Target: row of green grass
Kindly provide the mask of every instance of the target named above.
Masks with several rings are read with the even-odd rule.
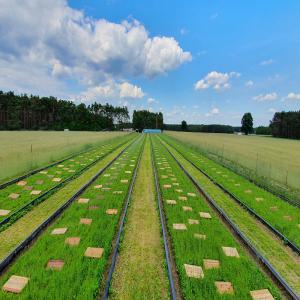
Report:
[[[114,236],[133,174],[136,166],[143,141],[139,140],[128,148],[79,198],[89,199],[89,203],[79,203],[77,198],[70,206],[38,239],[23,255],[18,258],[0,279],[0,287],[13,275],[28,277],[30,282],[19,295],[0,291],[0,299],[96,299],[99,292],[99,286],[107,266]],[[97,259],[83,256],[88,247],[104,248],[103,256]],[[64,267],[60,270],[50,270],[46,268],[48,260],[64,260]],[[80,237],[80,243],[75,246],[70,246],[65,243],[65,239],[71,237]],[[50,235],[54,228],[67,228],[67,232],[62,235]],[[93,222],[89,225],[80,224],[80,218],[91,218]],[[107,209],[117,209],[117,215],[110,215],[106,214]]]
[[[161,143],[156,136],[153,140],[155,163],[158,173],[162,195],[164,211],[166,216],[167,224],[167,228],[171,238],[172,248],[177,270],[179,275],[181,290],[185,299],[251,299],[250,291],[264,289],[268,289],[275,299],[281,299],[278,289],[274,285],[259,268],[253,260],[248,257],[245,251],[235,239],[230,232],[219,219],[180,168]],[[184,264],[199,266],[203,269],[204,278],[192,278],[187,276]],[[234,291],[233,294],[220,294],[215,287],[216,281],[227,282],[231,282]],[[220,268],[209,269],[205,269],[204,264],[204,259],[218,260],[220,264]],[[236,248],[239,254],[239,258],[235,257],[229,257],[224,254],[222,247],[231,247]],[[185,224],[188,230],[175,230],[172,224]],[[210,214],[212,218],[208,219],[201,218],[199,212],[205,212]],[[205,239],[197,238],[197,235],[206,235]],[[176,204],[168,204],[169,200],[175,200]],[[185,211],[182,207],[189,207],[192,211]],[[190,222],[198,222],[198,224],[190,224]]]
[[[163,136],[163,140],[167,141],[172,146],[190,160],[198,167],[235,196],[243,203],[252,209],[258,215],[265,220],[294,243],[300,247],[300,210],[292,205],[277,197],[271,193],[257,186],[243,177],[237,174],[215,162],[202,155],[198,152],[187,147],[183,144],[167,136]]]
[[[96,162],[100,160],[113,149],[133,138],[133,136],[128,135],[104,144],[97,148],[78,155],[63,162],[32,175],[16,183],[10,185],[5,188],[0,190],[0,210],[8,212],[8,214],[0,216],[0,221],[1,221],[14,214],[28,204],[40,198],[45,199],[43,195],[48,194],[49,190],[60,187],[62,182],[67,181],[76,177]],[[40,191],[37,195],[32,194],[33,191]]]
[[[201,187],[201,188],[205,190],[213,200],[229,217],[232,221],[247,238],[256,249],[265,257],[288,284],[296,293],[300,293],[300,267],[299,256],[284,245],[282,241],[274,236],[271,232],[261,225],[259,221],[251,215],[240,205],[236,202],[232,200],[231,196],[226,193],[216,185],[207,177],[195,167],[176,150],[165,142],[162,142],[180,163],[193,177]]]

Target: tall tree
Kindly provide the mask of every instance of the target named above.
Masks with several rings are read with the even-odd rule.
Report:
[[[183,131],[187,131],[188,129],[187,123],[184,119],[181,123],[181,130]]]
[[[142,130],[146,128],[150,128],[154,129],[155,128],[159,129],[163,129],[163,115],[161,112],[157,113],[153,113],[149,111],[145,110],[138,111],[134,110],[132,120],[134,130],[135,129],[141,132]]]
[[[243,116],[241,122],[242,126],[241,131],[247,135],[253,132],[253,120],[252,116],[250,112],[243,114]]]

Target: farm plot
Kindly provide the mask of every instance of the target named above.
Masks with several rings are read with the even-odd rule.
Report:
[[[198,152],[190,149],[187,152],[185,146],[179,142],[173,140],[168,137],[162,137],[166,141],[185,157],[193,162],[198,167],[206,173],[211,178],[231,193],[252,210],[300,248],[300,212],[299,208],[295,207],[252,183],[243,177],[205,157]]]
[[[231,220],[247,238],[251,244],[253,246],[263,255],[277,272],[295,293],[300,293],[300,266],[299,255],[288,247],[269,230],[262,226],[260,222],[250,214],[238,203],[232,200],[232,197],[221,189],[187,160],[177,151],[172,147],[163,142],[164,145],[177,160],[180,165],[186,170],[187,170],[201,188],[211,197],[218,207],[222,209]]]
[[[103,145],[98,149],[94,149],[87,152],[66,160],[60,164],[50,167],[8,186],[0,191],[0,225],[2,230],[21,216],[33,206],[46,199],[45,198],[64,184],[77,176],[89,168],[119,146],[133,137],[125,136],[119,140]]]
[[[237,242],[200,195],[192,183],[185,175],[158,139],[156,136],[153,140],[155,163],[159,178],[163,202],[167,223],[167,227],[171,238],[176,266],[179,275],[182,292],[185,299],[259,299],[254,296],[260,292],[272,295],[274,299],[281,299],[279,292],[270,280],[261,272],[256,264],[246,255],[244,250]]]
[[[19,257],[16,261],[0,279],[0,286],[5,286],[8,292],[0,291],[0,298],[15,299],[13,291],[9,291],[9,283],[21,277],[26,284],[17,299],[74,299],[95,299],[99,291],[99,283],[102,279],[109,257],[115,232],[122,209],[141,149],[143,141],[141,139],[132,145],[81,195],[71,205],[39,238],[26,253]]]

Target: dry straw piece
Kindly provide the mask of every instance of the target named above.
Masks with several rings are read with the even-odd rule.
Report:
[[[95,189],[99,189],[102,188],[102,185],[95,185],[94,187]]]
[[[79,244],[80,242],[80,237],[69,237],[65,239],[65,243],[71,246],[74,246]]]
[[[33,189],[33,186],[26,186],[22,189],[25,190],[29,191]]]
[[[47,174],[49,172],[47,171],[41,171],[38,173],[43,174]]]
[[[62,269],[64,265],[64,261],[62,260],[49,260],[47,264],[47,269],[56,270],[60,270]]]
[[[128,179],[123,179],[119,182],[124,183],[128,183]]]
[[[14,200],[18,198],[20,195],[16,193],[11,193],[9,196],[9,198],[14,199]]]
[[[91,210],[95,210],[99,209],[99,206],[95,205],[91,205],[91,207],[90,205],[88,209]]]
[[[102,255],[104,251],[104,249],[102,248],[88,247],[85,252],[84,256],[94,258],[101,258]]]
[[[220,263],[219,260],[208,259],[204,259],[203,262],[204,268],[207,269],[213,269],[218,268],[220,267]]]
[[[185,212],[189,211],[193,211],[192,207],[186,206],[184,206],[182,207]]]
[[[248,194],[252,193],[252,190],[248,189],[244,191],[244,192]]]
[[[181,193],[184,191],[181,189],[175,189],[176,192]]]
[[[107,209],[106,212],[106,214],[111,215],[115,215],[119,212],[118,211],[117,209]]]
[[[225,247],[223,246],[222,248],[225,255],[231,257],[235,257],[239,258],[239,255],[237,249],[233,247]]]
[[[260,202],[264,200],[265,199],[261,197],[257,197],[255,198],[257,202]]]
[[[51,233],[51,235],[62,235],[66,233],[67,229],[68,228],[55,228]]]
[[[203,218],[207,219],[211,219],[211,217],[210,213],[206,212],[199,212],[200,217]]]
[[[32,190],[30,194],[33,195],[38,195],[42,192],[39,190],[33,190],[33,192]]]
[[[197,278],[204,278],[204,274],[201,266],[192,265],[186,264],[184,264],[184,269],[185,267],[186,274],[188,277]]]
[[[92,223],[92,219],[88,218],[81,218],[80,220],[80,224],[89,225]]]
[[[36,183],[38,185],[42,185],[44,182],[44,180],[37,180]]]
[[[187,197],[185,196],[179,196],[178,199],[182,201],[187,201]]]
[[[27,181],[20,181],[16,183],[18,184],[16,185],[21,186],[25,186],[27,183]]]
[[[122,194],[124,192],[122,191],[114,191],[113,194]]]
[[[250,291],[250,294],[253,300],[274,300],[273,296],[272,295],[269,291],[268,289],[261,289],[263,290],[258,290]]]
[[[187,230],[187,228],[185,224],[181,224],[179,223],[175,224],[174,222],[173,227],[173,229],[178,230]]]
[[[199,220],[192,219],[188,219],[188,222],[190,225],[199,224]]]
[[[55,182],[59,182],[63,179],[59,178],[53,178],[52,181]]]
[[[220,294],[233,294],[234,292],[233,287],[231,282],[216,281],[215,284],[215,285],[217,289]]]
[[[2,289],[3,289],[3,291],[14,293],[21,293],[21,292],[25,287],[27,284],[30,278],[18,276],[16,275],[12,275],[4,285]]]
[[[196,197],[196,195],[197,194],[193,193],[190,192],[186,194],[191,197]]]
[[[169,184],[165,184],[162,186],[166,189],[173,187]]]
[[[206,239],[206,235],[202,234],[194,233],[194,237],[197,239],[204,240]]]
[[[10,210],[8,210],[0,209],[0,216],[5,216],[9,214],[10,212]]]
[[[79,198],[78,201],[78,203],[83,204],[83,203],[87,203],[91,200],[87,198]]]
[[[177,203],[176,200],[166,200],[166,203],[171,205],[175,205]]]

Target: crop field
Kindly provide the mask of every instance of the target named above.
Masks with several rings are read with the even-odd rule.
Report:
[[[185,177],[183,173],[165,149],[155,139],[154,143],[155,160],[160,180],[160,185],[163,198],[163,204],[167,219],[167,225],[172,241],[176,265],[181,283],[183,295],[185,299],[195,299],[196,295],[203,299],[216,299],[218,296],[217,282],[226,282],[230,284],[232,290],[229,294],[234,294],[237,299],[251,299],[250,295],[250,291],[263,289],[268,289],[275,299],[280,299],[278,292],[272,284],[259,270],[255,264],[250,261],[242,248],[236,242],[226,227],[221,223],[196,190],[192,183]],[[226,255],[223,247],[235,249],[237,256]],[[199,274],[194,274],[192,270],[189,276],[187,269],[189,265],[198,268]]]
[[[257,186],[241,176],[234,173],[230,170],[221,166],[213,161],[201,155],[195,151],[186,152],[184,144],[177,143],[171,140],[172,145],[182,153],[185,153],[186,157],[190,158],[200,168],[213,179],[229,191],[260,216],[297,245],[300,250],[300,232],[299,228],[300,220],[299,208],[293,206],[279,198]],[[170,142],[170,138],[165,140]]]
[[[298,207],[263,189],[248,179],[212,159],[191,143],[181,142],[179,137],[174,138],[169,134],[121,134],[101,133],[93,142],[94,147],[83,149],[84,139],[78,139],[78,148],[66,149],[53,161],[45,156],[45,160],[39,162],[37,171],[24,177],[16,177],[23,172],[16,171],[8,184],[0,186],[0,299],[146,299],[193,299],[254,299],[299,299],[300,287],[300,264],[298,248],[300,244],[300,212]],[[71,132],[58,133],[58,141],[62,135]]]
[[[142,143],[141,139],[132,146],[120,157],[79,197],[73,203],[63,214],[59,219],[48,228],[29,251],[19,259],[2,279],[2,284],[13,274],[30,278],[29,286],[19,298],[27,299],[31,297],[35,299],[57,299],[61,298],[70,299],[75,295],[80,299],[91,299],[97,295],[102,278],[106,263],[109,258],[110,251],[119,216],[122,212],[122,208],[138,157]],[[14,299],[14,295],[9,295],[2,292],[0,298]]]
[[[242,136],[226,134],[194,133],[170,132],[166,134],[184,143],[200,150],[211,158],[228,166],[234,170],[239,172],[255,180],[264,185],[270,186],[271,188],[292,198],[296,198],[300,200],[300,190],[299,186],[300,170],[300,143],[296,140],[281,139],[261,136]]]
[[[97,148],[75,156],[51,167],[38,172],[17,182],[16,184],[12,184],[0,190],[0,226],[14,221],[28,210],[34,205],[45,198],[52,190],[56,189],[66,182],[78,175],[101,159],[122,143],[126,142],[129,136],[126,136]]]
[[[113,138],[117,138],[127,133],[120,132],[77,132],[25,131],[0,131],[0,183],[39,167],[64,158],[77,152],[85,151],[95,146],[97,146]]]

